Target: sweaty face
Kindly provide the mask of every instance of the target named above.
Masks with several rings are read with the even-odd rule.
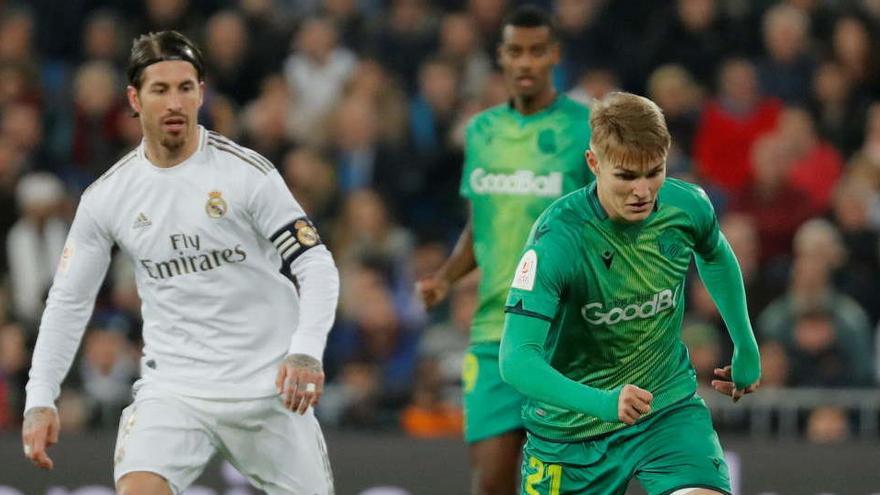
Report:
[[[197,114],[202,103],[203,93],[203,83],[199,82],[195,67],[190,62],[173,60],[158,62],[147,67],[143,70],[140,90],[130,86],[128,90],[129,102],[134,110],[139,113],[145,137],[149,141],[159,144],[170,151],[177,151],[196,138]]]
[[[596,177],[597,193],[601,204],[612,220],[631,222],[637,222],[645,220],[651,213],[655,206],[658,192],[666,177],[666,162],[647,164],[639,166],[633,165],[613,164],[606,161],[601,161],[593,151],[587,151],[587,160],[590,168]]]
[[[560,54],[558,45],[551,37],[550,30],[546,27],[520,27],[508,25],[504,27],[501,44],[498,49],[499,64],[502,68],[507,85],[514,97],[533,97],[549,89],[551,82],[551,72],[553,68],[559,61]]]

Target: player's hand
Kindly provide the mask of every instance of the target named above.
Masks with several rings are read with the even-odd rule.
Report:
[[[750,385],[744,389],[738,389],[732,379],[732,368],[730,364],[722,368],[714,368],[715,379],[711,381],[711,386],[719,393],[732,397],[733,402],[736,402],[746,394],[754,392],[760,386],[760,380]]]
[[[622,422],[628,425],[632,425],[642,416],[651,411],[651,403],[653,399],[653,393],[633,385],[629,384],[622,387],[619,395],[618,404],[618,419]]]
[[[309,406],[317,405],[323,392],[325,376],[323,371],[321,362],[313,357],[303,354],[291,354],[286,357],[280,367],[276,379],[276,388],[286,408],[304,415]]]
[[[53,408],[47,407],[36,407],[27,411],[25,415],[22,430],[22,436],[24,455],[37,466],[44,469],[53,469],[54,463],[46,452],[48,447],[58,442],[60,430],[60,423],[57,411]]]
[[[427,277],[422,279],[416,283],[416,292],[427,309],[431,308],[443,301],[446,297],[450,287],[450,283],[444,278],[435,273]]]

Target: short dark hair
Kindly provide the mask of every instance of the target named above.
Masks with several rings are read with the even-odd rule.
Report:
[[[549,29],[550,36],[554,41],[559,39],[558,32],[558,28],[554,19],[547,11],[533,4],[527,4],[518,7],[514,10],[505,16],[502,25],[504,27],[509,26],[531,28],[545,27]]]
[[[177,60],[189,62],[195,67],[199,81],[204,81],[204,60],[200,51],[190,39],[176,31],[163,31],[142,35],[136,38],[133,43],[126,73],[129,84],[138,89],[142,82],[141,77],[144,69],[151,65],[162,61]]]

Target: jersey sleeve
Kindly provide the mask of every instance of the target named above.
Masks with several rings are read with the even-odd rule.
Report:
[[[54,407],[54,402],[60,392],[60,386],[70,367],[88,321],[93,311],[95,298],[104,278],[110,262],[110,253],[114,242],[108,231],[104,229],[90,210],[85,197],[78,209],[57,268],[40,325],[27,387],[26,410],[35,407]]]
[[[339,292],[338,272],[331,254],[323,244],[316,229],[277,172],[273,170],[265,176],[255,189],[251,202],[251,214],[257,230],[272,242],[282,259],[282,269],[297,281],[300,304],[299,318],[291,339],[288,354],[306,354],[321,361],[326,344],[327,337],[333,325]]]
[[[713,206],[708,196],[702,188],[698,186],[692,186],[695,188],[696,206],[691,213],[694,224],[696,236],[694,249],[698,255],[707,256],[717,248],[720,237],[720,229],[717,217]]]
[[[569,280],[571,263],[565,263],[570,257],[572,248],[560,224],[555,224],[550,216],[542,215],[534,225],[530,234],[520,261],[512,277],[511,286],[505,307],[505,312],[530,316],[550,321],[555,317],[560,301],[561,296]]]

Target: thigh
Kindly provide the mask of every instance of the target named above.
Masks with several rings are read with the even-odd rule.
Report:
[[[169,394],[165,394],[148,387],[142,387],[137,393],[134,402],[124,410],[121,417],[114,458],[114,479],[117,483],[125,474],[139,472],[154,473],[167,480],[172,492],[178,494],[185,490],[201,473],[215,451],[210,434],[198,418],[198,413],[185,405],[183,401]]]
[[[303,415],[286,410],[277,396],[249,401],[236,401],[240,405],[217,415],[222,419],[215,431],[219,438],[223,454],[233,465],[257,487],[272,495],[289,495],[298,494],[333,495],[332,473],[322,432],[311,408]]]
[[[511,431],[470,444],[469,448],[472,470],[474,475],[473,482],[476,493],[490,494],[501,493],[508,495],[514,492],[517,484],[518,468],[523,446],[524,436],[523,430]]]
[[[634,445],[642,454],[635,474],[649,495],[669,494],[684,488],[702,488],[729,494],[731,490],[728,470],[718,437],[714,430],[709,410],[698,396],[650,420]]]
[[[514,430],[523,429],[521,414],[524,397],[512,387],[503,381],[500,375],[498,355],[499,343],[472,344],[465,359],[463,370],[463,381],[464,385],[463,404],[465,423],[465,440],[470,443],[481,441]]]
[[[623,495],[626,491],[631,471],[626,459],[618,455],[619,449],[615,449],[608,437],[600,440],[571,443],[552,442],[529,435],[524,448],[521,471],[522,477],[522,495]]]

